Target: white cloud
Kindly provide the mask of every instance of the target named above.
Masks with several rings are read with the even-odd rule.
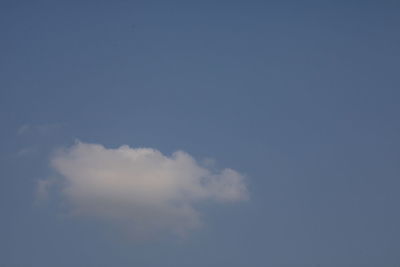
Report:
[[[183,151],[178,151],[169,156],[164,155],[158,150],[147,148],[132,148],[125,145],[115,149],[108,149],[101,145],[78,142],[71,147],[57,152],[51,159],[52,166],[60,175],[61,179],[59,184],[63,198],[69,203],[71,213],[77,216],[88,216],[114,223],[118,226],[126,227],[133,235],[144,235],[158,233],[172,233],[180,235],[201,225],[201,216],[195,204],[210,200],[221,203],[242,201],[248,199],[248,194],[243,175],[232,169],[224,169],[218,172],[199,165],[195,159]],[[48,184],[43,182],[41,188],[47,188]],[[48,195],[42,190],[41,195]]]
[[[65,123],[47,123],[45,124],[39,124],[35,125],[31,124],[25,124],[19,127],[17,131],[17,135],[24,135],[30,133],[35,133],[43,135],[50,133],[58,129],[59,129],[65,125]]]
[[[36,152],[36,148],[34,147],[26,147],[21,149],[16,153],[16,157],[23,157],[31,155],[35,153]]]
[[[48,199],[49,195],[48,192],[50,187],[54,181],[55,180],[40,180],[37,182],[36,195],[36,203],[39,203],[43,201]]]
[[[31,127],[29,124],[25,124],[21,126],[20,126],[17,131],[17,135],[21,135],[29,131]]]

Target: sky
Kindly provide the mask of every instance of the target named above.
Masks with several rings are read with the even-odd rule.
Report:
[[[87,267],[164,266],[255,267],[400,266],[400,193],[400,124],[399,119],[400,5],[397,1],[28,1],[2,0],[0,6],[0,266],[15,267]]]

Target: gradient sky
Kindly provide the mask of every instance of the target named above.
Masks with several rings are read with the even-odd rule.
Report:
[[[0,4],[0,208],[0,266],[15,267],[109,267],[206,266],[210,267],[253,266],[399,266],[400,262],[400,179],[400,126],[399,119],[400,5],[397,1],[20,1],[2,0]],[[46,203],[37,204],[37,181],[55,175],[49,161],[56,148],[72,146],[76,139],[114,149],[124,144],[133,147],[152,147],[167,155],[182,149],[199,160],[214,158],[218,168],[232,168],[246,176],[250,200],[232,205],[200,205],[204,226],[183,238],[153,238],[145,241],[127,238],[111,225],[94,219],[68,218],[62,215],[64,200],[52,196]]]

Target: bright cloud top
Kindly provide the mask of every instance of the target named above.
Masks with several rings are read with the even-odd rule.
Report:
[[[218,171],[199,165],[195,159],[183,151],[178,151],[169,156],[164,155],[158,150],[147,148],[132,148],[125,145],[115,149],[108,149],[101,145],[78,142],[71,147],[60,151],[53,156],[51,160],[52,165],[62,178],[60,185],[62,196],[69,202],[73,215],[94,217],[115,223],[119,226],[124,226],[134,234],[143,234],[160,232],[182,234],[201,225],[200,215],[195,204],[210,200],[217,202],[234,202],[246,200],[249,196],[244,181],[244,176],[232,169],[225,169]]]

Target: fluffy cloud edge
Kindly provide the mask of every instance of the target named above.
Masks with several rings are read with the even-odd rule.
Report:
[[[76,216],[83,216],[92,217],[115,224],[122,225],[134,234],[141,233],[173,233],[181,235],[200,227],[203,223],[201,219],[202,214],[196,205],[205,202],[212,202],[221,204],[247,201],[249,197],[245,176],[230,168],[219,170],[202,165],[189,154],[181,150],[175,152],[168,156],[153,148],[135,148],[125,145],[115,148],[107,148],[100,144],[93,144],[77,141],[74,145],[56,151],[50,159],[51,165],[58,175],[58,192],[62,199],[69,204],[69,211]],[[55,183],[42,180],[38,184],[39,196],[48,196],[48,191]]]

